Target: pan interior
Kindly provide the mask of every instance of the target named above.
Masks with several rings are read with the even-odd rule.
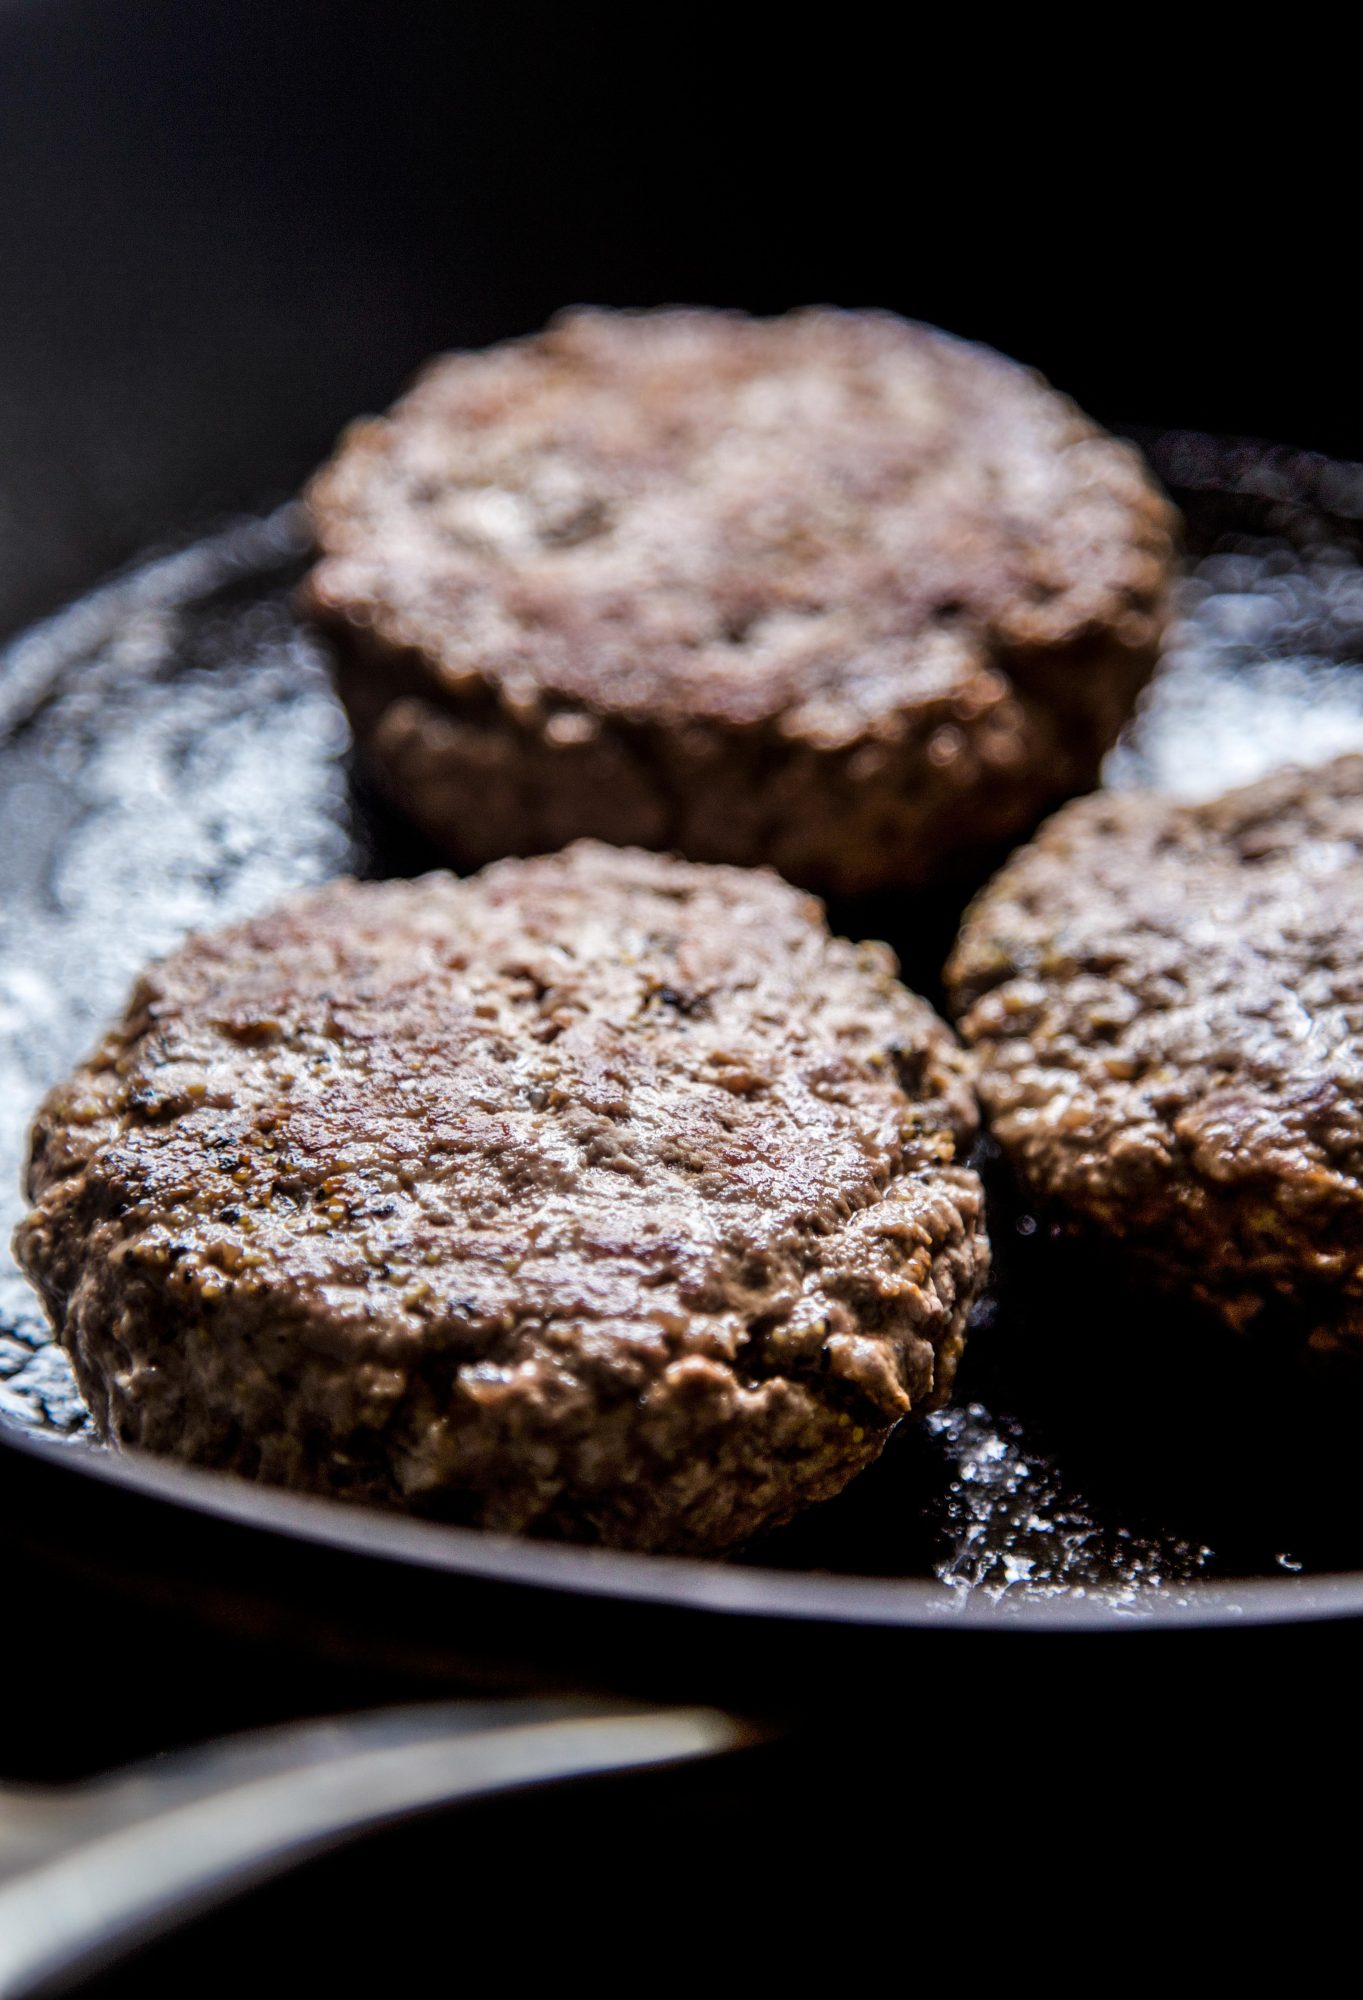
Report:
[[[150,560],[11,644],[0,672],[0,1242],[22,1212],[18,1183],[27,1119],[43,1089],[78,1059],[118,1008],[138,967],[193,929],[232,920],[335,872],[409,873],[436,860],[350,780],[347,731],[318,645],[291,606],[306,553],[299,514],[290,508]],[[1017,1204],[997,1163],[985,1155],[998,1274],[977,1316],[954,1407],[899,1433],[881,1462],[839,1498],[754,1547],[740,1561],[789,1570],[936,1581],[944,1592],[1009,1599],[1087,1595],[1121,1606],[1192,1593],[1200,1582],[1363,1569],[1363,1523],[1351,1498],[1351,1398],[1298,1375],[1291,1363],[1135,1293],[1094,1257],[1055,1241]],[[1171,433],[1144,441],[1188,518],[1189,570],[1169,658],[1108,764],[1107,781],[1209,795],[1284,761],[1314,762],[1363,741],[1363,469],[1304,455]],[[100,1450],[34,1297],[5,1251],[0,1257],[0,1425]],[[834,907],[835,928],[890,940],[911,982],[931,994],[963,898]]]

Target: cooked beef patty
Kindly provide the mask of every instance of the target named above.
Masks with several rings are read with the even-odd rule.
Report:
[[[978,1054],[980,1092],[995,1134],[1036,1200],[1061,1219],[1109,1238],[1159,1280],[1202,1299],[1234,1327],[1294,1328],[1316,1348],[1363,1347],[1363,757],[1347,756],[1316,770],[1286,770],[1204,805],[1143,793],[1097,795],[1064,808],[1003,870],[971,909],[947,975],[964,1036]]]
[[[887,948],[829,938],[818,903],[773,878],[585,844],[549,859],[501,864],[477,879],[330,885],[250,924],[192,940],[139,983],[120,1026],[38,1113],[18,1255],[43,1296],[99,1424],[113,1438],[293,1486],[420,1509],[492,1527],[651,1549],[721,1551],[839,1489],[877,1455],[896,1420],[946,1394],[987,1257],[977,1176],[960,1161],[976,1119],[962,1052],[929,1007],[900,986]]]
[[[697,860],[773,864],[791,879],[843,892],[922,882],[959,871],[1092,781],[1156,656],[1170,567],[1172,515],[1132,448],[1109,438],[1032,374],[990,351],[884,314],[815,310],[768,322],[720,312],[572,313],[537,338],[437,361],[386,418],[355,425],[309,495],[320,552],[306,598],[335,641],[339,682],[364,758],[388,791],[461,866],[556,847],[580,835],[679,851]]]

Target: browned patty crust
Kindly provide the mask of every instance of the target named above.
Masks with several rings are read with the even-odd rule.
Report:
[[[772,864],[791,879],[844,892],[927,881],[1028,830],[1045,810],[1089,785],[1155,661],[1171,564],[1173,516],[1132,448],[1107,436],[1033,374],[989,351],[886,314],[812,310],[765,322],[734,313],[571,313],[535,338],[436,361],[387,417],[355,424],[309,494],[320,558],[305,595],[336,644],[339,683],[364,757],[388,790],[460,866],[554,848],[579,835],[682,852],[696,860]]]
[[[46,1302],[100,1426],[115,1439],[307,1489],[419,1508],[490,1527],[681,1552],[725,1549],[836,1490],[877,1455],[896,1420],[946,1394],[987,1257],[977,1176],[960,1161],[976,1119],[962,1051],[929,1007],[900,986],[887,948],[830,938],[817,903],[772,877],[583,844],[553,858],[501,864],[476,879],[331,885],[220,935],[194,938],[139,983],[123,1021],[38,1113],[18,1255]]]
[[[1363,757],[1347,756],[1316,770],[1286,770],[1204,805],[1148,794],[1100,794],[1066,807],[1008,864],[970,910],[947,976],[964,1037],[977,1053],[979,1090],[994,1132],[1035,1198],[1059,1217],[1116,1242],[1158,1280],[1199,1297],[1231,1324],[1295,1327],[1315,1348],[1360,1347],[1363,1327]]]

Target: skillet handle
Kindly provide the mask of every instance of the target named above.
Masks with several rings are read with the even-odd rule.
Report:
[[[642,1769],[714,1754],[754,1739],[749,1726],[708,1708],[646,1708],[576,1698],[546,1701],[462,1702],[385,1710],[227,1739],[62,1792],[0,1788],[0,1988],[4,2000],[62,1981],[294,1864],[377,1826],[448,1804],[585,1776]]]

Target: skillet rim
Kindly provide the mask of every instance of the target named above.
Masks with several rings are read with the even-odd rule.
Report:
[[[399,1570],[514,1588],[519,1591],[740,1620],[789,1621],[827,1631],[848,1628],[1057,1635],[1260,1627],[1363,1620],[1363,1572],[1188,1581],[1164,1593],[990,1596],[919,1578],[872,1577],[730,1565],[717,1561],[622,1552],[504,1536],[251,1483],[239,1477],[147,1454],[43,1437],[0,1415],[0,1447],[61,1471],[125,1490],[183,1516],[196,1515],[330,1553],[384,1562]]]

